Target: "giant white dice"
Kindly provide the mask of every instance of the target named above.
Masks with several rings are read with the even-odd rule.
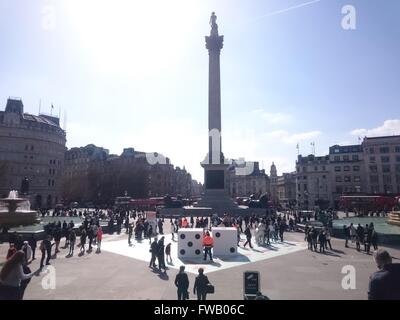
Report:
[[[180,228],[178,231],[178,258],[190,258],[201,257],[203,248],[202,244],[203,240],[203,228]]]
[[[213,255],[217,257],[222,256],[232,256],[237,254],[237,229],[233,227],[215,227],[211,229],[214,242]]]

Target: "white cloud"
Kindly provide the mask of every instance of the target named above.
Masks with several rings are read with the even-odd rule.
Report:
[[[380,126],[375,128],[369,129],[364,129],[364,128],[352,130],[350,133],[352,135],[361,137],[368,136],[366,137],[381,136],[400,135],[400,120],[398,119],[394,119],[392,120],[388,120],[384,121],[383,125]]]
[[[282,124],[287,124],[291,122],[293,117],[289,114],[278,112],[265,112],[264,109],[260,108],[258,109],[253,110],[253,114],[254,114],[258,117],[264,120],[269,124],[273,125]]]
[[[291,144],[301,142],[299,141],[309,140],[313,138],[317,137],[321,135],[321,132],[317,130],[292,134],[285,130],[278,130],[270,132],[263,134],[268,138],[273,138],[281,141],[287,144]]]

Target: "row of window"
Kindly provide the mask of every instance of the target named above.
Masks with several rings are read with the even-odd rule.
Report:
[[[381,162],[384,163],[389,163],[391,159],[390,156],[381,156]],[[369,158],[369,162],[371,163],[375,163],[376,161],[376,157],[374,156],[370,156]],[[400,156],[396,156],[396,162],[400,162]]]
[[[387,173],[391,172],[391,166],[389,165],[382,165],[381,168],[383,173]],[[370,165],[369,168],[370,172],[375,173],[379,172],[378,171],[378,166],[376,165]],[[394,167],[395,171],[396,172],[400,172],[400,164],[396,164]]]
[[[342,157],[340,156],[334,156],[334,161],[337,162],[342,161],[340,160],[345,161],[350,161],[350,155],[343,155]],[[351,160],[354,161],[358,161],[359,159],[359,155],[351,155]]]
[[[351,176],[343,176],[345,177],[340,176],[336,176],[335,179],[336,182],[359,182],[361,181],[361,177],[359,176],[355,176],[354,175],[353,180]]]
[[[48,184],[49,188],[50,186],[54,187],[55,181],[51,179],[48,179]]]
[[[361,191],[361,186],[336,186],[336,190],[335,190],[337,194],[350,193],[360,193]]]
[[[342,167],[340,166],[335,166],[334,168],[335,172],[339,172],[342,171]],[[360,171],[360,166],[352,166],[353,172],[354,171]],[[343,171],[350,171],[351,167],[351,166],[343,166]]]
[[[400,146],[396,146],[392,148],[388,146],[383,147],[375,148],[373,147],[367,148],[367,152],[371,154],[377,153],[378,150],[379,152],[380,153],[390,153],[391,151],[396,153],[400,153]]]

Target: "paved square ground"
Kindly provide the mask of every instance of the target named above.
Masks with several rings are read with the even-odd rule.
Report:
[[[215,294],[209,295],[208,299],[226,299],[243,300],[243,272],[248,270],[259,271],[261,276],[261,290],[272,299],[343,299],[350,300],[367,298],[368,282],[370,274],[377,270],[371,255],[356,251],[353,244],[350,248],[344,248],[344,241],[332,239],[333,251],[323,254],[312,252],[308,250],[301,250],[242,264],[236,264],[235,267],[224,268],[217,272],[207,272],[210,280],[215,286],[216,290]],[[172,267],[165,274],[157,272],[148,267],[149,252],[148,259],[128,256],[124,254],[118,254],[103,250],[100,254],[93,253],[78,256],[76,251],[74,257],[66,258],[67,250],[63,248],[61,253],[51,261],[56,273],[56,289],[44,289],[42,285],[46,272],[34,277],[26,290],[25,299],[176,299],[176,290],[174,281],[177,270]],[[353,265],[356,271],[356,290],[344,290],[341,285],[343,277],[342,268],[347,265]],[[116,245],[120,240],[124,250],[136,249],[127,247],[127,234],[118,235],[105,235],[103,242],[103,248]],[[284,234],[288,242],[299,243],[299,248],[303,246],[304,235],[300,233],[289,233]],[[395,262],[399,262],[400,254],[399,248],[388,248]],[[8,245],[3,243],[0,247],[0,264],[4,261]],[[190,291],[190,298],[194,298],[192,292],[195,275],[189,271]],[[37,270],[40,260],[35,260],[30,266],[32,270]],[[277,251],[284,252],[284,246]]]
[[[171,240],[171,235],[165,235],[166,243],[171,243],[171,251],[172,263],[168,262],[165,264],[169,268],[178,269],[183,263],[186,267],[185,270],[194,274],[198,274],[198,268],[202,267],[206,273],[214,272],[245,265],[250,263],[272,258],[306,249],[307,245],[303,242],[286,241],[282,242],[274,242],[269,246],[261,246],[253,245],[253,249],[240,247],[236,256],[230,257],[213,257],[213,263],[207,261],[203,261],[202,256],[198,258],[178,259],[177,252],[177,242]],[[150,245],[148,240],[138,241],[132,241],[132,246],[128,245],[127,240],[120,240],[118,241],[110,241],[102,243],[102,251],[110,252],[132,258],[144,261],[149,262],[151,254],[149,253]],[[241,243],[243,245],[246,239],[242,236]]]

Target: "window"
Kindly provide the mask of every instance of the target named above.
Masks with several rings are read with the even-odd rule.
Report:
[[[324,179],[326,179],[326,176],[324,175],[321,177]]]
[[[344,161],[349,161],[349,156],[348,155],[344,155],[343,158]]]
[[[396,153],[400,153],[400,146],[395,146],[395,151]]]
[[[337,172],[340,172],[341,171],[341,167],[340,166],[336,166],[334,170]]]
[[[361,186],[354,186],[354,190],[355,189],[354,191],[357,193],[360,193],[361,191]]]
[[[382,164],[383,163],[387,163],[390,162],[390,157],[388,156],[382,156],[381,159]]]
[[[314,171],[318,171],[318,166],[315,166],[314,169]]]
[[[301,185],[300,184],[296,185],[298,186],[298,190],[300,193]]]
[[[351,177],[349,176],[345,176],[344,178],[344,182],[351,182]]]
[[[52,185],[54,188],[54,180],[52,180]]]
[[[326,169],[326,167],[324,166],[322,166],[322,170],[325,171]]]
[[[340,156],[334,156],[334,161],[340,161]]]
[[[353,190],[352,186],[345,186],[344,188],[344,192],[347,193],[351,193]]]
[[[344,166],[344,171],[350,171],[350,166]]]
[[[307,180],[307,176],[303,176],[303,180]]]
[[[390,148],[388,147],[380,147],[380,153],[389,153],[390,152]]]
[[[359,156],[357,155],[352,155],[352,160],[354,161],[358,161],[359,160]]]
[[[375,165],[370,165],[369,168],[371,172],[376,173],[377,173],[377,166]]]
[[[49,178],[48,180],[48,186],[52,185],[51,184],[51,180]]]
[[[390,171],[390,165],[382,165],[382,172],[387,173],[391,172]]]
[[[303,167],[303,172],[307,172],[307,167]]]
[[[360,167],[358,166],[353,166],[353,171],[360,171]]]
[[[336,182],[342,182],[342,177],[340,176],[336,176],[336,180],[335,178]]]
[[[383,183],[386,184],[391,184],[391,176],[389,175],[383,175]]]
[[[336,186],[336,193],[341,194],[343,193],[343,187],[341,186]]]
[[[361,177],[359,176],[354,176],[353,179],[354,182],[360,182],[361,181]]]
[[[304,191],[307,191],[307,184],[304,184],[303,187],[304,187]]]
[[[377,185],[373,185],[375,186],[371,186],[371,193],[379,193],[379,186]]]
[[[370,149],[369,147],[369,152],[370,154],[374,154],[375,152],[374,148],[372,146]]]
[[[51,175],[52,171],[53,170],[49,169],[49,175]]]
[[[375,156],[371,156],[369,159],[370,163],[375,163]]]
[[[396,162],[400,162],[400,156],[396,156]]]
[[[28,148],[28,145],[25,145],[25,149],[27,152]]]
[[[34,146],[32,144],[30,150],[33,151],[34,150]]]
[[[396,172],[400,172],[400,165],[397,164],[395,167],[396,169],[395,170]]]
[[[371,176],[370,177],[370,183],[373,184],[377,184],[379,183],[379,179],[378,176],[374,175],[373,175]]]

